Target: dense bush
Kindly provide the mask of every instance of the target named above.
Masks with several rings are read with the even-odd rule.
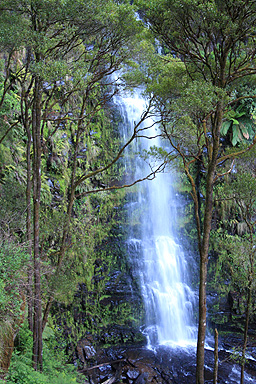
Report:
[[[28,329],[26,323],[20,330],[16,343],[17,344],[13,355],[11,364],[7,379],[7,383],[11,384],[15,383],[24,384],[63,384],[80,383],[83,381],[79,377],[74,366],[65,363],[65,357],[63,351],[58,346],[55,340],[54,332],[48,327],[44,333],[44,348],[43,357],[44,369],[43,373],[34,370],[32,366],[32,334]]]

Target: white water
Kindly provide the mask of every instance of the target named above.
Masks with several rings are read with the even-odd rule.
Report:
[[[136,192],[130,200],[128,206],[130,237],[128,244],[134,266],[140,278],[142,292],[144,300],[146,314],[144,331],[147,336],[149,349],[161,344],[173,347],[179,346],[184,347],[191,355],[191,359],[195,359],[196,345],[196,328],[193,323],[192,309],[195,304],[194,294],[189,285],[188,263],[176,234],[177,221],[175,208],[179,202],[178,197],[174,195],[172,187],[174,180],[170,172],[166,172],[157,175],[155,179],[137,184]],[[116,98],[116,102],[119,106],[123,120],[121,131],[125,143],[131,136],[134,126],[140,119],[145,107],[145,102],[139,92],[130,97]],[[131,151],[126,152],[124,165],[128,181],[142,178],[151,171],[147,163],[133,154],[154,145],[159,146],[163,145],[159,137],[150,140],[144,139],[136,140]],[[240,379],[240,367],[233,365],[225,383],[238,383]],[[143,133],[148,136],[156,136],[158,132],[154,126]],[[245,384],[254,383],[256,379],[245,372]],[[215,349],[206,344],[205,348],[212,351]],[[145,126],[152,125],[153,121],[149,119]],[[253,356],[247,356],[248,359],[254,360]],[[213,368],[205,366],[212,372]],[[232,351],[224,350],[232,355]]]
[[[148,339],[148,346],[152,347],[158,344],[186,345],[195,341],[194,330],[192,322],[192,313],[194,301],[194,294],[186,283],[189,277],[186,258],[181,247],[178,243],[175,230],[177,225],[175,210],[177,199],[173,194],[172,187],[173,181],[170,172],[158,173],[155,179],[137,184],[137,194],[129,204],[129,218],[131,230],[129,245],[135,259],[133,261],[139,273],[146,314],[145,325],[145,333]],[[145,102],[138,91],[131,97],[124,97],[116,100],[122,112],[123,123],[122,134],[125,143],[133,133],[134,125],[138,123],[145,108]],[[125,173],[135,179],[143,178],[153,169],[148,166],[155,160],[143,160],[137,156],[135,160],[131,160],[132,154],[127,150],[125,165]],[[149,150],[150,146],[159,146],[163,144],[157,136],[159,131],[151,119],[147,119],[143,127],[152,126],[141,134],[155,138],[150,140],[145,138],[138,139],[133,146],[133,153]],[[156,162],[152,168],[157,169]]]

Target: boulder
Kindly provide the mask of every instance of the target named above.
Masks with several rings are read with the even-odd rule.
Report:
[[[90,360],[96,356],[96,351],[92,343],[91,337],[89,335],[88,338],[84,338],[79,340],[77,344],[76,350],[78,359],[84,364],[86,363],[86,361]]]

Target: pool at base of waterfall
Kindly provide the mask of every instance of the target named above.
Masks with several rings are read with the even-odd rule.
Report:
[[[181,348],[192,347],[196,347],[196,340],[197,328],[194,326],[187,326],[187,330],[183,333],[190,336],[189,337],[182,339],[180,338],[176,340],[165,338],[159,340],[159,334],[161,334],[161,330],[158,329],[158,326],[154,325],[145,328],[141,330],[144,336],[146,337],[147,341],[147,348],[153,351],[159,346],[164,346],[172,348],[176,348],[183,347]]]

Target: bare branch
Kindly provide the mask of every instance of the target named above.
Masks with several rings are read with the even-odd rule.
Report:
[[[9,127],[0,140],[0,144],[1,144],[7,135],[11,130],[11,129],[19,123],[19,121],[17,121],[14,123],[10,125],[6,120],[5,122],[8,126],[9,124]]]
[[[231,166],[229,170],[221,174],[218,174],[218,172],[213,181],[214,184],[216,182],[218,178],[222,177],[232,172],[233,167],[235,162],[235,160],[234,158],[231,164]]]
[[[89,194],[107,191],[122,189],[131,187],[135,185],[140,182],[147,180],[153,180],[156,176],[157,173],[163,172],[167,164],[167,161],[165,161],[159,165],[157,169],[153,171],[143,178],[138,179],[133,182],[129,184],[125,184],[120,186],[115,185],[110,187],[96,189],[87,191],[76,195],[76,197],[81,197],[85,196]]]
[[[84,181],[96,175],[97,174],[101,173],[110,168],[120,159],[125,150],[129,145],[137,136],[137,129],[140,125],[146,118],[148,114],[151,107],[151,103],[149,103],[149,105],[147,109],[142,115],[140,121],[135,125],[133,134],[129,140],[126,143],[119,151],[118,153],[112,161],[105,166],[80,177],[76,182],[75,184],[75,188],[79,185]]]

